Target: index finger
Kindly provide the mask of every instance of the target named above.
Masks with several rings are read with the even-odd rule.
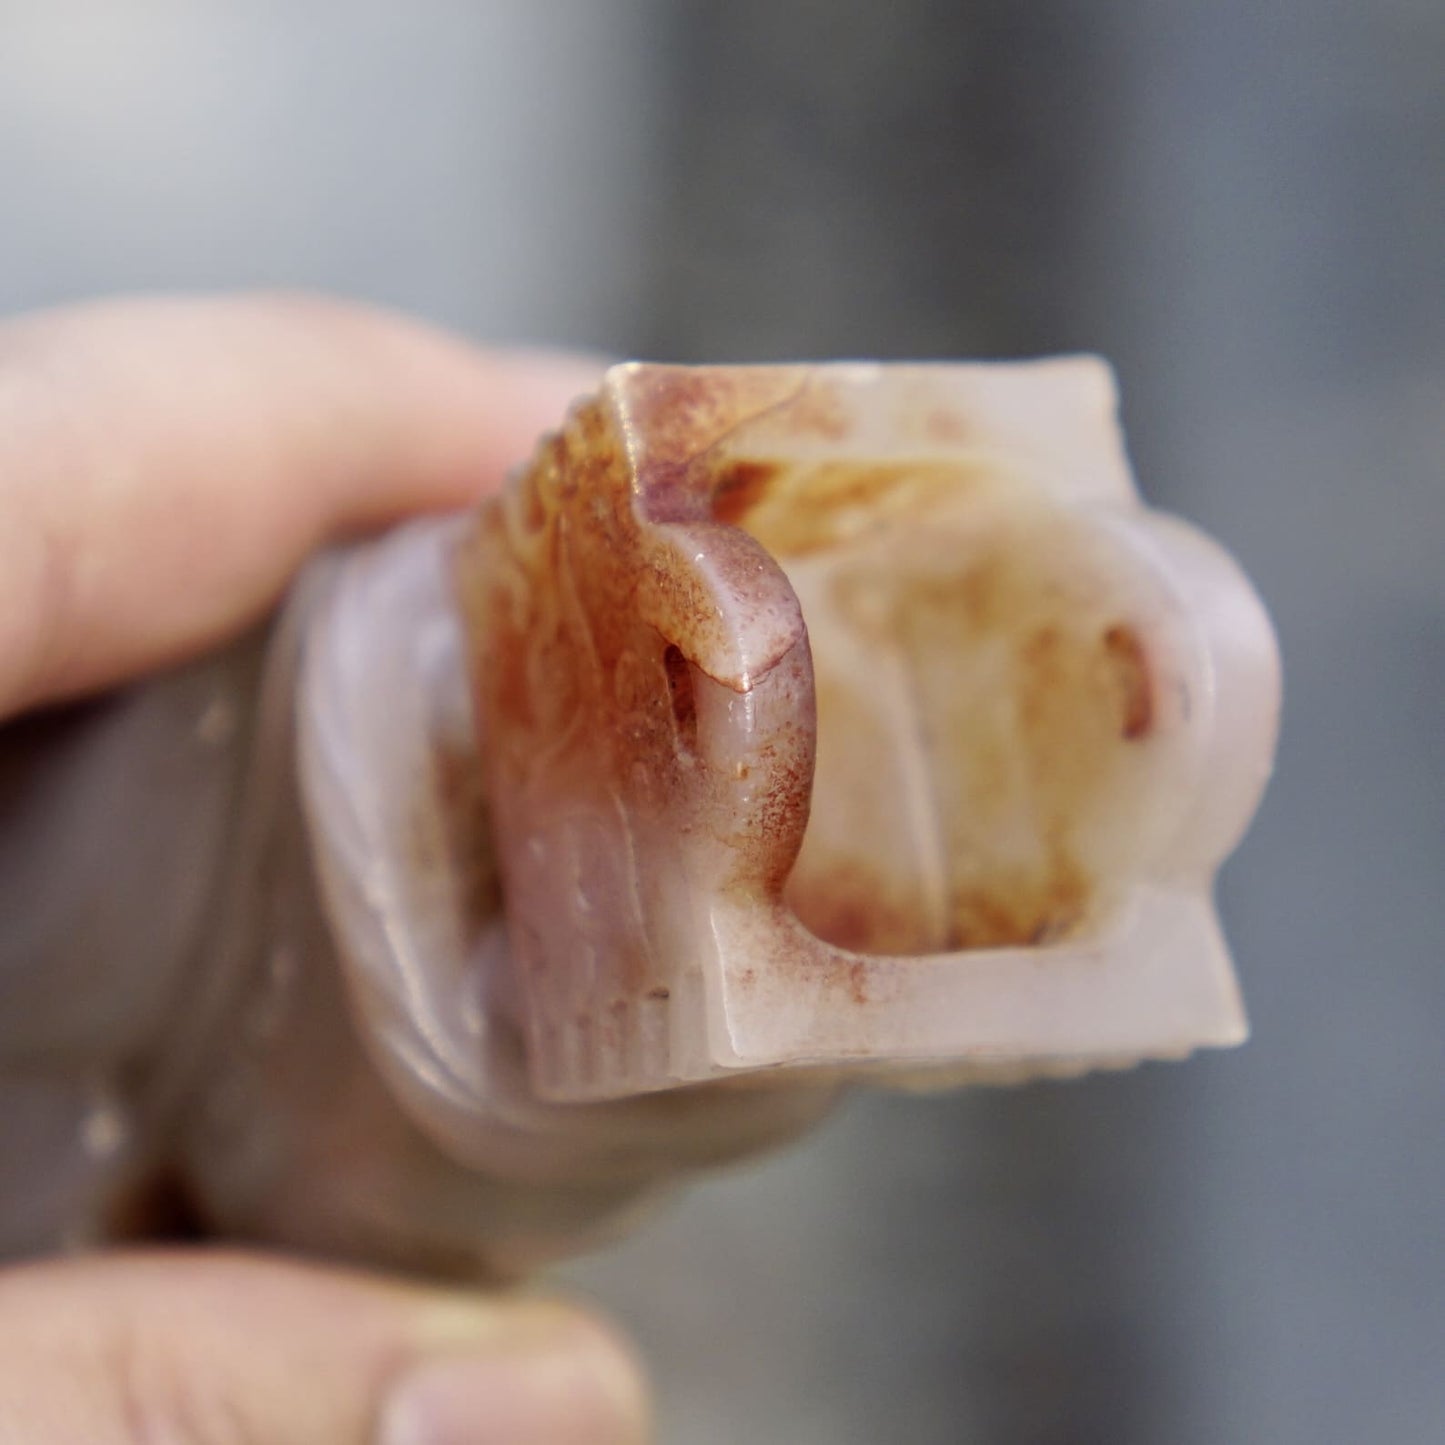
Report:
[[[379,526],[413,513],[462,506],[491,488],[601,370],[580,360],[533,354],[482,353],[423,325],[360,306],[296,297],[108,301],[0,324],[0,714],[96,688],[212,646],[264,614],[307,554],[330,537]]]

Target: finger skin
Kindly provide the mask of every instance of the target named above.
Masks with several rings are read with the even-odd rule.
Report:
[[[550,1440],[636,1443],[647,1438],[645,1392],[631,1358],[604,1327],[579,1312],[545,1301],[489,1299],[426,1290],[303,1265],[232,1254],[177,1251],[104,1257],[23,1267],[0,1274],[0,1445],[226,1445],[253,1440],[275,1445],[366,1445],[385,1439],[388,1419],[416,1416],[415,1403],[438,1370],[465,1379],[469,1369],[485,1386],[457,1403],[471,1439],[490,1440],[489,1421],[532,1421],[521,1438],[544,1445]],[[549,1380],[547,1396],[528,1398],[528,1379]]]
[[[508,467],[525,457],[541,432],[559,423],[570,400],[593,386],[601,366],[573,358],[481,352],[428,327],[355,304],[293,296],[113,301],[29,316],[0,325],[0,714],[101,687],[215,645],[265,613],[306,555],[327,539],[382,526],[410,514],[463,506],[497,485]]]

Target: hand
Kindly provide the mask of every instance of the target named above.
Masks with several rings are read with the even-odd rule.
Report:
[[[295,299],[108,302],[0,325],[0,717],[106,686],[220,644],[266,613],[306,555],[324,541],[424,511],[460,507],[491,485],[595,378],[595,370],[557,358],[487,356],[413,324],[336,303]],[[626,1352],[601,1325],[560,1304],[448,1294],[265,1258],[195,1251],[158,1252],[29,1265],[0,1272],[0,1445],[209,1445],[252,1440],[274,1445],[461,1445],[465,1442],[633,1442],[646,1437],[644,1392]]]

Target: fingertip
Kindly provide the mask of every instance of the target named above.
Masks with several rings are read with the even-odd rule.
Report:
[[[487,351],[427,324],[368,305],[309,295],[267,293],[232,296],[119,299],[20,318],[0,326],[0,507],[12,525],[0,529],[0,712],[84,692],[215,645],[253,622],[273,605],[304,558],[318,546],[423,513],[465,508],[494,488],[601,378],[603,359],[563,353]]]
[[[525,1440],[540,1445],[642,1445],[651,1438],[649,1391],[634,1354],[611,1329],[590,1316],[556,1308],[521,1306],[514,1314],[505,1337],[476,1348],[426,1357],[401,1373],[388,1390],[378,1418],[376,1445],[484,1445]]]

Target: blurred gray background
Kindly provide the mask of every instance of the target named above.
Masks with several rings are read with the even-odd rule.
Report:
[[[1445,9],[1437,0],[1221,5],[1202,0],[935,0],[685,3],[662,0],[256,0],[0,0],[0,313],[113,290],[265,285],[322,287],[411,308],[483,339],[559,343],[680,360],[1027,354],[1087,346],[1118,363],[1137,470],[1152,500],[1189,515],[1238,553],[1271,605],[1283,638],[1288,698],[1279,772],[1256,828],[1228,869],[1222,894],[1256,1030],[1244,1052],[1070,1085],[936,1099],[859,1098],[807,1145],[751,1171],[702,1185],[611,1254],[565,1271],[634,1329],[654,1365],[668,1445],[1013,1442],[1433,1442],[1445,1440],[1445,284]]]

